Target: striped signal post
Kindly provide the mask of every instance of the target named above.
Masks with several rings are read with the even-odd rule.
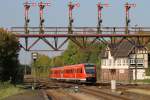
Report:
[[[32,90],[34,90],[36,86],[36,68],[35,63],[38,58],[38,53],[37,52],[33,52],[32,54],[33,64],[32,71],[34,75],[34,81],[32,85]],[[34,68],[33,69],[33,67],[34,67]]]

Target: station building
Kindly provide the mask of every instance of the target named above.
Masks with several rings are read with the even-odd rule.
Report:
[[[101,80],[104,81],[116,80],[119,81],[129,81],[133,80],[138,79],[138,80],[145,79],[146,75],[146,68],[147,70],[149,63],[148,65],[148,60],[149,56],[147,48],[139,47],[138,47],[134,45],[128,41],[124,41],[122,42],[117,44],[117,47],[116,44],[110,44],[102,51],[101,56]]]

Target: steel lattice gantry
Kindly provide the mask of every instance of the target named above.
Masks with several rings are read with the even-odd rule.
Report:
[[[29,34],[25,34],[24,27],[12,27],[11,31],[17,34],[15,35],[19,38],[23,38],[25,39],[24,43],[21,43],[20,41],[20,46],[25,49],[24,50],[28,51],[32,51],[35,44],[38,44],[40,39],[50,47],[48,50],[50,51],[51,50],[57,51],[62,50],[62,47],[69,41],[71,41],[77,45],[81,48],[90,48],[90,46],[88,45],[87,47],[87,43],[88,44],[93,45],[94,43],[105,44],[105,45],[110,44],[118,44],[125,40],[129,41],[131,44],[135,45],[139,48],[143,47],[142,48],[147,46],[150,41],[150,27],[129,27],[129,34],[127,34],[125,33],[126,27],[102,27],[101,30],[102,31],[101,34],[98,34],[97,31],[97,27],[74,27],[72,28],[73,32],[72,34],[68,34],[68,27],[44,27],[44,34],[40,34],[39,31],[39,27],[29,27]],[[26,40],[30,39],[34,39],[33,38],[37,39],[32,42],[34,43],[30,43],[29,41]],[[64,39],[60,41],[58,39]],[[49,40],[53,40],[54,41],[49,41]]]
[[[24,27],[12,27],[12,28],[11,32],[16,33],[17,38],[24,39],[24,43],[20,40],[20,45],[24,50],[28,51],[35,50],[32,48],[36,46],[35,45],[41,43],[38,41],[42,41],[50,47],[48,50],[53,50],[55,51],[62,50],[63,46],[69,41],[71,41],[77,45],[81,48],[91,48],[90,46],[95,43],[108,45],[106,44],[118,44],[125,40],[129,41],[130,43],[137,46],[138,47],[145,47],[149,42],[150,41],[149,36],[150,28],[148,27],[129,27],[130,21],[130,16],[129,12],[131,7],[135,7],[135,4],[126,3],[124,6],[125,8],[126,23],[125,27],[102,27],[102,20],[103,22],[102,14],[102,10],[104,7],[108,7],[111,5],[107,4],[102,4],[100,1],[97,5],[98,17],[97,15],[98,20],[97,27],[73,27],[74,18],[73,17],[73,10],[76,8],[80,7],[80,4],[78,3],[69,2],[68,7],[68,12],[69,10],[68,16],[69,20],[68,27],[44,27],[44,21],[45,23],[44,14],[44,9],[52,3],[48,2],[44,3],[42,1],[38,3],[34,2],[25,2],[24,5],[25,14],[24,15],[25,19],[25,23]],[[38,7],[39,9],[39,27],[29,27],[30,18],[29,17],[29,12],[31,7]],[[33,41],[31,43],[30,39],[31,40]]]

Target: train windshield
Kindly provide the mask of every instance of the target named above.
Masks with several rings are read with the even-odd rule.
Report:
[[[95,69],[94,65],[85,65],[85,69],[87,74],[95,74]]]

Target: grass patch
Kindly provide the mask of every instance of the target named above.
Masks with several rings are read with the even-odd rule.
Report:
[[[150,83],[150,79],[138,80],[136,82]],[[135,81],[134,82],[135,82]]]
[[[24,89],[20,88],[22,86],[17,85],[16,87],[8,82],[3,82],[5,83],[0,83],[0,100],[5,98],[9,96],[15,95],[16,94],[21,93],[25,91]]]

